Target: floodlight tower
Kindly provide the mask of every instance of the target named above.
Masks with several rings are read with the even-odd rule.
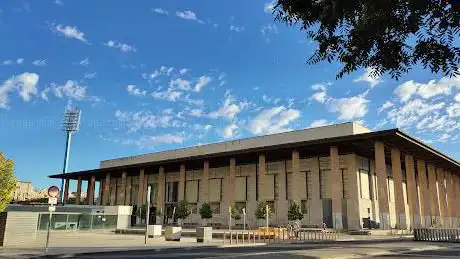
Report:
[[[79,128],[81,115],[81,111],[77,108],[66,108],[64,115],[62,127],[62,129],[66,134],[66,146],[65,153],[63,170],[63,174],[67,174],[69,156],[70,146],[72,133],[73,133],[77,132]],[[65,202],[63,200],[64,196],[63,195],[65,190],[63,190],[64,186],[64,177],[61,182],[61,186],[60,199],[61,202]]]

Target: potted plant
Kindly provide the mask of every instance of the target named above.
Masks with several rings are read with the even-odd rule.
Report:
[[[196,233],[197,242],[204,242],[212,240],[212,227],[208,227],[207,224],[207,220],[212,218],[213,214],[212,213],[211,207],[209,203],[203,203],[199,209],[199,213],[201,217],[203,226],[197,228]]]
[[[295,225],[301,226],[300,222],[303,218],[304,216],[302,211],[301,210],[301,206],[297,203],[294,201],[290,201],[288,211],[288,220],[290,221],[289,223],[294,226]]]
[[[266,201],[262,201],[257,204],[257,207],[255,211],[255,216],[258,221],[258,225],[261,227],[266,226],[266,219],[267,213],[268,213],[268,217],[269,219],[273,212],[272,212],[269,207],[268,212],[266,209],[268,204]]]
[[[181,237],[182,229],[182,224],[183,220],[189,216],[190,212],[188,208],[188,203],[186,200],[181,200],[176,208],[175,213],[173,217],[177,220],[177,226],[167,226],[165,230],[165,240],[168,241],[180,241]]]

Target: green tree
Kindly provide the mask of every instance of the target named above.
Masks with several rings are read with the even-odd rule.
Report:
[[[293,201],[291,201],[289,205],[288,214],[288,220],[302,220],[304,215],[303,214],[301,210],[301,208],[299,204]]]
[[[13,199],[14,191],[15,190],[17,181],[14,174],[14,164],[13,160],[4,158],[4,154],[0,152],[0,212],[3,212],[11,201]]]
[[[234,204],[232,207],[231,205],[230,211],[230,215],[232,219],[236,220],[240,220],[241,218],[241,216],[238,210]]]
[[[202,219],[209,219],[213,217],[213,215],[211,207],[209,203],[203,203],[200,208],[199,213]]]
[[[176,209],[175,216],[176,219],[183,219],[187,218],[190,214],[190,212],[188,208],[188,202],[185,200],[181,200],[183,201],[180,201]]]
[[[460,12],[451,7],[450,0],[382,0],[378,1],[348,0],[278,0],[273,11],[275,15],[275,20],[280,21],[288,25],[299,25],[309,39],[318,43],[318,47],[306,63],[314,64],[324,61],[332,62],[337,61],[341,62],[343,66],[337,73],[337,78],[362,68],[370,68],[371,76],[377,76],[388,72],[392,78],[398,79],[402,74],[406,73],[415,65],[419,64],[435,73],[441,72],[446,75],[459,75],[460,53],[458,38],[460,31]]]
[[[255,213],[256,218],[259,219],[265,219],[266,217],[266,207],[267,203],[266,201],[262,201],[258,203],[257,206]],[[269,206],[268,216],[270,217],[272,215],[273,211],[272,211]]]

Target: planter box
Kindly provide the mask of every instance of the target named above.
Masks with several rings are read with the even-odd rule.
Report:
[[[196,229],[196,236],[197,242],[204,243],[202,242],[207,242],[212,240],[212,227],[200,227]]]
[[[182,227],[168,226],[165,230],[165,240],[168,241],[180,241],[181,237]]]
[[[158,237],[160,237],[162,234],[162,225],[149,225],[147,228],[147,234],[149,238]]]

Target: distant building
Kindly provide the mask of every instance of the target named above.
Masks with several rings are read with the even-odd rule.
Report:
[[[18,181],[16,185],[16,189],[14,193],[14,201],[24,201],[29,199],[32,194],[33,190],[32,182]]]

